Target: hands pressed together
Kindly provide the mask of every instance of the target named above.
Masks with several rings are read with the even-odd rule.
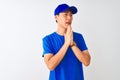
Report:
[[[76,44],[73,39],[73,31],[71,26],[68,26],[68,27],[64,36],[65,36],[65,44],[66,44],[72,47],[73,45],[77,45]]]
[[[86,66],[88,66],[90,63],[90,56],[88,50],[81,51],[78,47],[74,48],[76,47],[73,48],[73,46],[76,46],[76,44],[73,39],[73,33],[72,28],[73,27],[69,26],[68,27],[64,36],[65,36],[65,43],[66,45],[71,47],[75,55],[78,59],[78,60],[84,64]]]

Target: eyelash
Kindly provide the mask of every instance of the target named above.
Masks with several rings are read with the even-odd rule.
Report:
[[[63,14],[66,16],[67,16],[67,14]],[[69,15],[72,16],[72,15],[73,14]]]

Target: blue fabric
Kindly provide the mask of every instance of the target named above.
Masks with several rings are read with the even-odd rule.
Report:
[[[84,80],[83,69],[82,64],[76,57],[70,47],[69,47],[66,53],[66,54],[63,59],[60,63],[54,70],[50,71],[49,80]],[[43,55],[42,55],[44,58],[44,55],[50,53],[54,55],[58,52],[64,43],[64,36],[62,36],[58,34],[55,32],[51,34],[46,36],[42,39],[43,41]],[[81,51],[87,50],[88,49],[85,43],[83,36],[79,33],[73,32],[74,40],[76,43],[78,47]]]
[[[72,12],[72,14],[76,14],[78,10],[77,9],[75,6],[70,6],[66,4],[61,4],[59,5],[58,5],[54,12],[54,16],[60,14],[58,13],[65,12],[67,10],[71,10]]]

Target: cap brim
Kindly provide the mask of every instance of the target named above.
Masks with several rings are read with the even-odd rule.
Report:
[[[76,7],[72,6],[68,8],[68,9],[72,11],[72,14],[76,14],[78,10],[77,9]]]

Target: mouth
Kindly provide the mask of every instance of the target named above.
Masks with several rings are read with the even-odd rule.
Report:
[[[66,22],[66,25],[71,25],[71,22]]]

